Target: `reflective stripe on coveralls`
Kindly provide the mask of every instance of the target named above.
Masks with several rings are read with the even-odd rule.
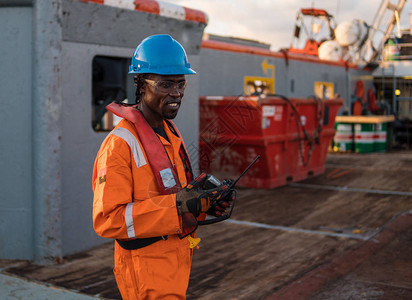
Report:
[[[131,203],[127,204],[125,212],[125,220],[127,228],[127,233],[129,238],[133,238],[136,237],[135,235],[133,218],[132,215],[133,207],[134,203]]]
[[[137,140],[132,133],[128,130],[124,128],[116,128],[110,133],[117,136],[121,138],[126,141],[130,148],[133,154],[133,155],[136,165],[138,168],[146,164],[146,162],[142,149],[139,144]]]

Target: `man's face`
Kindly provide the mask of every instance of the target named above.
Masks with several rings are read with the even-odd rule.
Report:
[[[141,90],[144,93],[142,98],[140,107],[147,120],[152,127],[157,127],[155,123],[162,123],[164,119],[171,119],[175,118],[180,107],[186,85],[185,76],[183,75],[166,75],[148,74],[143,81],[143,85],[141,86]]]

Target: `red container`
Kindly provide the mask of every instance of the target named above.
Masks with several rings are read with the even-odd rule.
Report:
[[[334,125],[337,112],[343,103],[343,99],[289,99],[282,97],[200,97],[200,105],[199,168],[221,179],[229,178],[234,179],[252,162],[257,155],[261,156],[260,160],[253,166],[239,182],[239,186],[258,188],[272,188],[284,185],[289,182],[299,181],[311,176],[322,174],[330,143],[335,133]]]

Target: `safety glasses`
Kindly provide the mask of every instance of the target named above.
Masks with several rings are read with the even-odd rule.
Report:
[[[154,87],[157,90],[162,93],[169,93],[174,91],[177,89],[178,92],[181,93],[184,91],[187,85],[187,81],[186,80],[178,82],[168,81],[157,81],[148,79],[144,79],[147,83]]]

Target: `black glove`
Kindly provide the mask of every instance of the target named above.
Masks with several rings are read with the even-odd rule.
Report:
[[[219,217],[226,213],[228,208],[230,208],[234,200],[235,200],[236,194],[235,190],[231,189],[226,191],[225,192],[223,196],[217,201],[214,203],[212,203],[210,207],[206,213],[213,216],[218,217]],[[223,183],[224,184],[228,186],[232,185],[232,180],[224,180]]]

